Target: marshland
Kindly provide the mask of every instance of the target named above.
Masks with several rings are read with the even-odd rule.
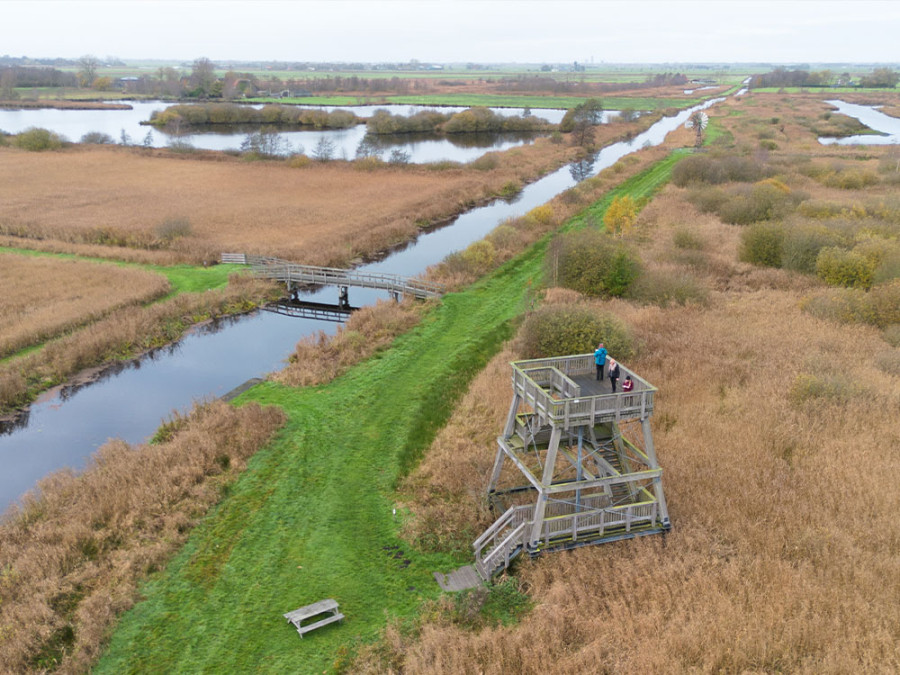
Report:
[[[63,144],[37,153],[6,136],[0,149],[0,275],[4,285],[0,394],[9,410],[81,372],[169,343],[195,323],[261,306],[281,292],[215,260],[225,250],[273,255],[311,264],[358,265],[474,207],[509,206],[486,231],[418,271],[450,291],[438,302],[375,300],[340,325],[299,338],[283,366],[230,402],[201,402],[168,418],[146,442],[110,441],[80,470],[54,473],[8,511],[0,524],[0,661],[13,672],[273,671],[334,672],[547,672],[691,671],[882,672],[900,667],[900,525],[896,524],[900,395],[900,154],[891,146],[823,144],[820,137],[858,136],[868,127],[836,111],[828,91],[754,91],[733,95],[750,71],[727,76],[710,95],[701,147],[683,122],[698,93],[676,96],[684,84],[652,88],[644,75],[606,93],[658,99],[654,114],[550,132],[530,143],[459,165],[399,164],[365,159],[263,158],[159,148]],[[484,494],[509,401],[509,361],[536,356],[586,352],[614,333],[624,363],[660,388],[652,422],[673,528],[668,534],[522,559],[492,584],[455,594],[441,593],[432,575],[471,562],[471,542],[495,519]],[[347,619],[299,639],[280,615],[328,596],[337,598]],[[896,111],[900,98],[892,87],[840,92],[840,100]],[[562,168],[564,186],[516,211],[516,196]],[[680,110],[682,115],[658,143],[646,148],[640,134]],[[637,138],[601,170],[589,164],[594,152]],[[561,108],[576,108],[571,87],[541,93]],[[458,93],[423,77],[422,90],[438,99]],[[532,96],[537,85],[526,78],[503,86]],[[482,78],[465,95],[488,95]]]

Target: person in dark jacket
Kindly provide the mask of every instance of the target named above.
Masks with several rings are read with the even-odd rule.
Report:
[[[610,381],[613,394],[616,392],[616,388],[620,373],[619,364],[612,358],[608,358],[609,365],[608,370],[608,374]]]
[[[594,353],[597,376],[596,374],[596,378],[598,381],[602,381],[604,377],[604,368],[607,357],[607,351],[602,341],[598,346]]]

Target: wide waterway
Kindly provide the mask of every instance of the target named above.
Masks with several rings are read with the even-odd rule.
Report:
[[[294,318],[268,312],[260,312],[228,319],[196,330],[172,346],[110,369],[100,380],[84,386],[59,390],[42,398],[15,424],[0,425],[0,511],[14,502],[47,473],[67,467],[82,469],[89,456],[109,438],[117,437],[133,443],[145,440],[173,410],[187,410],[195,400],[221,396],[247,380],[279,369],[300,339],[318,331],[334,332],[335,324],[318,320]],[[462,214],[446,226],[426,233],[379,261],[362,266],[359,270],[414,275],[483,237],[504,220],[521,215],[641,147],[660,144],[668,133],[682,125],[693,111],[707,107],[724,99],[718,98],[661,120],[629,142],[615,143],[599,151],[589,166],[582,164],[562,168],[529,185],[512,200],[498,200]],[[374,290],[350,289],[350,303],[360,307],[387,295]],[[313,301],[335,303],[339,292],[334,288],[324,288],[305,298]]]
[[[19,133],[31,127],[45,128],[77,143],[86,133],[97,132],[105,134],[120,143],[124,136],[130,144],[166,147],[174,144],[206,150],[238,151],[250,132],[261,130],[260,125],[243,127],[239,130],[219,128],[175,134],[144,125],[154,111],[162,111],[171,104],[158,101],[148,102],[128,102],[132,110],[0,109],[0,130],[10,133]],[[463,134],[458,138],[433,135],[426,138],[402,134],[379,137],[379,156],[387,161],[393,149],[405,153],[412,164],[443,161],[470,162],[488,151],[501,151],[530,142],[535,134]],[[312,154],[323,139],[332,145],[334,158],[353,159],[366,134],[366,125],[357,125],[347,129],[327,130],[279,130],[278,135],[283,154],[300,153]],[[385,109],[393,114],[410,115],[430,107],[387,105],[383,106],[354,106],[340,107],[362,117],[370,117],[377,109]],[[532,114],[558,124],[566,110],[536,110]],[[521,116],[525,111],[521,108],[492,108],[496,113],[505,116]],[[456,112],[466,109],[461,107],[436,108],[442,112]],[[615,110],[604,113],[604,122],[618,114]],[[339,108],[326,106],[326,110]]]
[[[888,145],[900,143],[900,119],[885,114],[879,111],[876,106],[869,106],[849,103],[839,100],[828,100],[824,102],[836,107],[838,113],[855,118],[866,126],[884,135],[865,134],[839,138],[823,137],[818,139],[821,144],[858,145]]]

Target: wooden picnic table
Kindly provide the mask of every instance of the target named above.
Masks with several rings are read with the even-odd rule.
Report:
[[[326,599],[294,610],[283,615],[287,620],[295,626],[302,639],[303,634],[337,621],[343,621],[344,615],[339,610],[338,603],[333,599]],[[323,614],[327,615],[322,618],[311,623],[303,624],[303,622]]]

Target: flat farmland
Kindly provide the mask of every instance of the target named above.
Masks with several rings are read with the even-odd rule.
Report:
[[[311,264],[341,264],[413,237],[421,226],[453,215],[478,202],[517,187],[562,163],[573,148],[540,141],[502,154],[480,170],[474,166],[434,168],[344,162],[310,163],[297,169],[284,161],[249,162],[227,156],[206,154],[184,158],[165,151],[149,153],[114,147],[74,148],[52,153],[31,153],[10,149],[0,149],[0,234],[13,235],[26,247],[57,241],[72,245],[98,245],[95,255],[117,255],[109,248],[150,250],[155,262],[198,261],[214,258],[222,251],[238,251],[281,256]]]
[[[0,253],[0,286],[4,291],[0,296],[0,357],[4,356],[101,317],[120,307],[146,302],[166,294],[171,289],[168,280],[161,275],[142,270],[91,262]]]

